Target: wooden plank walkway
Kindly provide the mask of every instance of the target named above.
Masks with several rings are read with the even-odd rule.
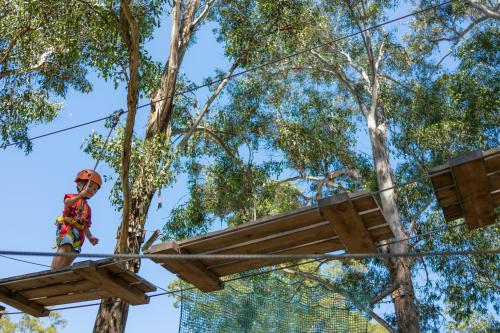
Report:
[[[429,173],[438,202],[443,211],[445,219],[449,222],[459,218],[464,218],[468,226],[469,230],[480,228],[495,223],[495,210],[500,204],[500,148],[496,148],[486,151],[478,151],[459,156],[452,159],[446,164],[430,169]]]
[[[111,297],[120,298],[132,305],[147,304],[150,298],[145,293],[157,290],[153,285],[136,274],[125,269],[123,265],[116,263],[109,259],[97,261],[86,261],[75,263],[71,267],[52,271],[48,270],[29,274],[0,279],[0,302],[11,306],[36,317],[47,316],[50,312],[49,306],[87,301]]]
[[[323,199],[318,204],[300,209],[284,214],[268,217],[194,238],[178,242],[165,242],[154,246],[144,253],[153,254],[320,254],[341,250],[357,253],[377,252],[376,243],[395,237],[373,195],[367,191],[354,194],[343,194]],[[225,288],[220,277],[281,263],[287,261],[282,259],[251,260],[175,260],[153,259],[164,267],[182,279],[205,292],[219,290]]]

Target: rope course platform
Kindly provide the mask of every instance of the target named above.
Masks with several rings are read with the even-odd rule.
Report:
[[[54,270],[48,270],[4,279],[0,279],[0,301],[31,315],[37,317],[48,316],[51,310],[45,307],[49,306],[94,300],[111,297],[120,298],[132,305],[149,304],[149,297],[145,293],[157,291],[153,285],[136,274],[127,270],[124,266],[109,259],[96,261],[84,261],[73,264],[70,268]]]
[[[453,158],[446,164],[429,169],[429,174],[438,202],[444,213],[445,221],[450,222],[459,218],[464,218],[470,231],[479,228],[495,223],[495,210],[500,204],[500,148],[496,148],[485,151],[476,151]]]
[[[284,214],[268,217],[194,238],[178,242],[171,241],[158,244],[143,253],[149,254],[321,254],[345,249],[353,253],[377,253],[375,243],[395,237],[374,197],[370,192],[360,192],[352,194],[341,194],[322,199],[317,205],[313,205]],[[287,261],[286,259],[258,259],[236,260],[221,259],[199,260],[171,260],[158,258],[153,260],[185,281],[205,292],[220,290],[225,288],[220,277],[277,264]]]

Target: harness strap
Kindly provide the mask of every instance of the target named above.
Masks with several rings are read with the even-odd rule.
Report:
[[[64,223],[66,223],[78,229],[83,231],[86,228],[85,225],[78,223],[77,220],[76,220],[71,217],[64,216],[60,216],[56,218],[56,225]]]

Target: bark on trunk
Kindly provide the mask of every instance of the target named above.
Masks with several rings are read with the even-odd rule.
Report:
[[[397,258],[389,261],[390,265],[389,270],[391,277],[391,282],[400,286],[397,291],[392,294],[397,320],[398,332],[409,332],[416,333],[420,332],[419,327],[419,313],[416,303],[410,268],[410,260],[407,258]],[[370,138],[372,146],[372,152],[378,180],[379,190],[389,188],[393,186],[392,173],[389,161],[387,141],[387,131],[384,123],[377,125],[376,115],[372,113],[367,119]],[[405,239],[406,235],[402,227],[400,220],[399,212],[396,200],[396,195],[394,190],[388,190],[380,193],[383,212],[389,223],[391,228],[397,239]],[[390,245],[390,253],[408,253],[408,242],[398,242]]]
[[[143,192],[138,195],[131,198],[131,204],[130,225],[128,237],[128,248],[130,253],[138,254],[140,251],[140,245],[143,240],[143,232],[148,210],[154,194],[154,188],[150,182],[150,178],[145,174],[140,176],[145,179],[138,179],[137,182],[141,182],[146,185]],[[126,302],[115,298],[102,299],[96,319],[93,331],[95,333],[121,333],[125,332],[129,306]],[[134,260],[123,264],[129,269],[137,273],[140,268],[140,260]],[[120,245],[118,241],[114,252],[119,252]]]

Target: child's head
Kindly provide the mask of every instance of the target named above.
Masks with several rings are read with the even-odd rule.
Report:
[[[101,176],[96,172],[92,170],[88,169],[84,169],[77,174],[75,181],[77,184],[77,189],[79,193],[84,190],[88,183],[87,197],[87,198],[91,198],[99,189],[102,183]],[[89,180],[90,180],[90,184],[88,184]]]

